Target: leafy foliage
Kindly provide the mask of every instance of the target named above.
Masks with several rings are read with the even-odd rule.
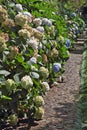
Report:
[[[77,116],[77,121],[75,122],[78,122],[78,126],[76,123],[76,129],[82,130],[86,130],[87,128],[87,120],[86,122],[87,118],[87,79],[86,81],[87,75],[87,57],[86,59],[87,55],[87,49],[86,51],[87,41],[85,41],[84,49],[85,47],[85,49],[83,53],[83,59],[80,71],[80,78],[81,76],[80,80],[81,78],[80,82],[81,80],[80,84],[80,88],[79,97],[78,106],[79,106],[77,110],[78,111],[77,114],[78,118]]]
[[[35,99],[38,96],[44,96],[49,89],[49,82],[55,81],[55,77],[61,76],[63,72],[63,66],[69,57],[69,49],[71,49],[73,45],[74,40],[79,36],[85,26],[84,22],[79,16],[79,15],[72,12],[71,7],[70,9],[60,2],[55,1],[35,0],[14,0],[16,1],[6,0],[8,1],[2,0],[4,1],[0,1],[2,6],[0,6],[0,13],[2,14],[0,18],[0,75],[0,105],[1,103],[0,110],[1,108],[0,119],[3,120],[12,119],[12,125],[14,120],[18,121],[18,118],[27,116],[28,118],[33,120],[35,114],[38,119],[42,118],[44,112],[42,108],[36,106]],[[58,63],[56,67],[61,67],[56,69],[55,73],[53,67],[54,63]],[[43,98],[39,98],[37,102],[41,102]],[[38,118],[37,112],[40,116]],[[70,15],[73,13],[75,15]],[[67,43],[68,40],[68,45]],[[3,114],[4,111],[4,116]]]

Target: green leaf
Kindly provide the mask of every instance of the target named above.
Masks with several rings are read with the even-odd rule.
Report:
[[[0,75],[2,75],[6,76],[10,75],[10,72],[6,70],[0,70]]]
[[[30,67],[28,63],[24,62],[23,61],[22,65],[25,69],[29,69]]]
[[[83,123],[82,124],[82,128],[87,128],[87,124]]]
[[[32,72],[31,71],[30,76],[35,79],[39,79],[39,77],[40,77],[38,73],[34,72]]]
[[[20,63],[23,63],[24,61],[24,57],[20,54],[16,56],[16,60]]]
[[[0,77],[0,84],[3,85],[5,84],[5,78],[4,77]]]
[[[20,81],[19,76],[21,73],[22,72],[15,74],[13,77],[16,82],[19,82]]]
[[[9,100],[12,100],[12,98],[4,95],[3,96],[2,94],[1,99]]]

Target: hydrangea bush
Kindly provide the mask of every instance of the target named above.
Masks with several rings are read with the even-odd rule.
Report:
[[[63,71],[63,66],[65,62],[69,57],[69,49],[72,45],[72,41],[73,39],[69,34],[68,36],[68,31],[74,32],[71,30],[77,31],[79,34],[79,27],[80,25],[75,24],[70,25],[74,20],[76,16],[75,14],[72,19],[70,24],[67,18],[67,22],[63,17],[63,16],[57,14],[55,9],[53,13],[53,9],[51,6],[48,11],[48,6],[47,2],[36,2],[35,6],[34,7],[34,2],[28,2],[27,6],[25,1],[23,1],[24,7],[21,3],[21,1],[17,1],[13,3],[10,1],[8,1],[6,6],[0,5],[0,41],[0,104],[1,102],[0,110],[1,110],[0,114],[0,118],[3,122],[3,120],[8,120],[10,124],[15,125],[17,124],[19,117],[26,117],[38,120],[43,118],[44,112],[44,108],[43,110],[44,101],[43,97],[50,89],[49,83],[50,81],[54,81],[54,77],[57,76],[57,77],[61,75]],[[37,5],[41,4],[42,10],[38,9],[41,7]],[[44,5],[47,12],[45,14],[44,9]],[[73,29],[70,27],[73,25]],[[51,9],[50,13],[49,11]],[[69,25],[68,27],[66,26]]]

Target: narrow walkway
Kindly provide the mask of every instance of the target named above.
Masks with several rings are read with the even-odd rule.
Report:
[[[71,53],[71,55],[65,66],[65,72],[64,74],[65,78],[65,82],[63,83],[59,83],[59,85],[58,87],[54,87],[50,89],[50,90],[45,98],[45,103],[46,103],[44,107],[45,109],[45,115],[43,120],[39,121],[37,126],[35,126],[31,127],[31,130],[74,130],[74,124],[76,116],[75,100],[75,96],[78,94],[79,90],[80,81],[79,72],[82,59],[83,48],[84,40],[82,35],[82,38],[77,39],[77,41],[75,47]]]

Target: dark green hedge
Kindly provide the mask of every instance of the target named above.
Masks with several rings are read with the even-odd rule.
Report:
[[[80,86],[79,95],[79,99],[77,105],[77,118],[76,116],[77,120],[75,123],[75,130],[87,130],[87,41],[86,39],[84,45],[84,49],[82,63],[80,71]]]

